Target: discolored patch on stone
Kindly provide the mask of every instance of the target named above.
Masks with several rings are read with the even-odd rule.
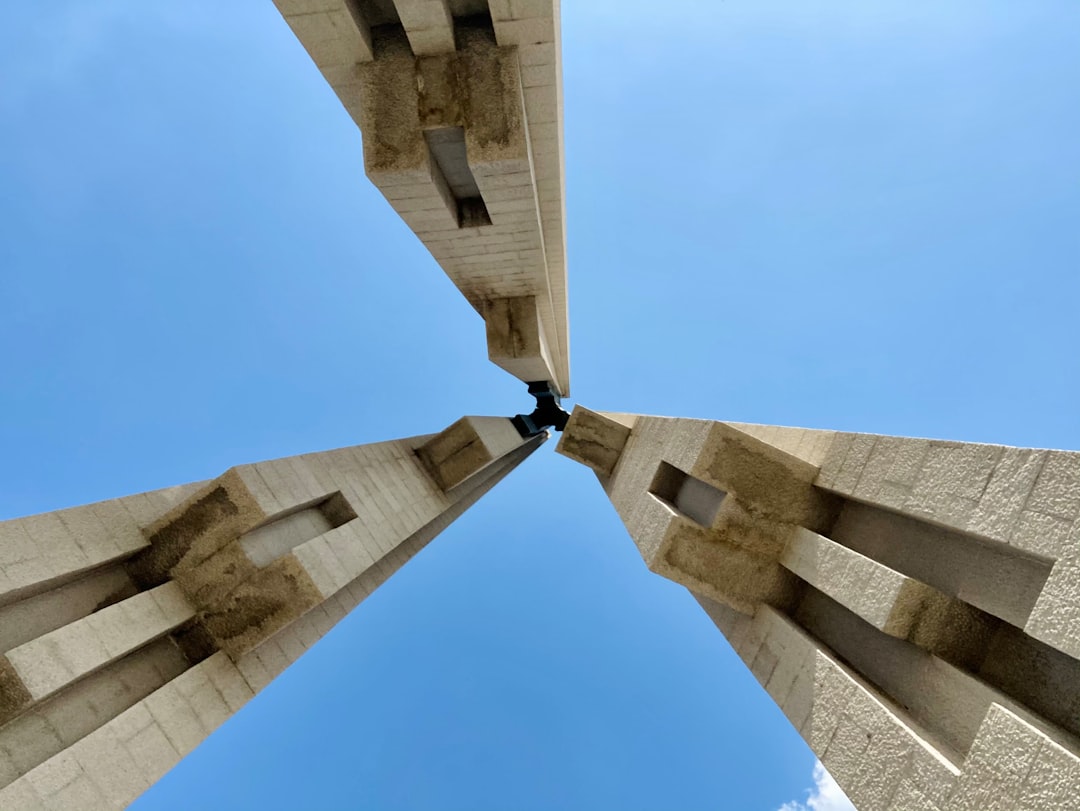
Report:
[[[574,409],[555,451],[591,468],[598,474],[605,477],[611,475],[630,437],[631,431],[628,427],[599,413],[578,405]]]
[[[199,620],[196,620],[173,632],[172,636],[177,646],[191,665],[195,665],[211,656],[219,650],[218,646],[213,637]]]
[[[650,567],[654,571],[718,602],[744,613],[752,613],[757,605],[764,603],[783,608],[792,605],[796,595],[797,578],[779,564],[776,555],[746,544],[746,534],[732,533],[731,538],[739,538],[742,542],[736,542],[720,531],[705,529],[686,519],[677,518],[672,523],[662,545],[660,554]]]
[[[924,595],[917,613],[912,619],[906,638],[921,648],[930,652],[955,665],[971,672],[978,672],[984,660],[994,634],[1003,623],[998,619],[968,604],[915,581],[909,581],[902,590],[898,603],[903,601],[906,593],[917,593],[921,590]]]
[[[416,454],[426,470],[444,492],[448,492],[464,482],[493,462],[522,444],[522,438],[509,418],[466,417],[459,420],[418,448]]]
[[[538,381],[552,380],[555,376],[552,370],[550,352],[538,301],[535,296],[494,298],[486,301],[481,309],[485,321],[489,360],[519,379]]]
[[[177,570],[193,568],[243,533],[261,522],[267,517],[236,471],[232,469],[170,511],[143,530],[150,543],[150,547],[132,558],[128,565],[129,573],[141,588],[150,588],[162,584]]]
[[[278,631],[323,601],[323,597],[313,581],[294,556],[288,555],[258,571],[215,605],[204,612],[202,619],[204,626],[219,647],[235,659],[252,649]]]
[[[212,555],[191,568],[177,571],[174,578],[194,604],[200,607],[214,605],[223,599],[244,581],[253,576],[258,570],[249,558],[238,541],[232,541]]]
[[[32,703],[32,696],[8,659],[4,656],[0,656],[0,726],[16,716]]]

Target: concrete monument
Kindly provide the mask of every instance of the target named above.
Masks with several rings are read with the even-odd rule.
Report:
[[[437,434],[238,466],[216,479],[0,523],[0,808],[22,811],[50,808],[93,811],[126,807],[540,445],[547,435],[522,438],[510,419],[468,417]]]
[[[1080,453],[597,412],[576,407],[557,450],[593,469],[650,569],[688,588],[860,811],[1064,811],[1080,805]]]

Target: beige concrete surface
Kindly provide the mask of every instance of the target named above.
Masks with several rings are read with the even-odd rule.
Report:
[[[0,809],[119,809],[129,804],[318,640],[344,616],[547,439],[545,435],[522,440],[507,418],[469,417],[438,434],[237,466],[214,480],[47,514],[0,522],[0,564],[6,589],[0,594],[0,770]],[[433,447],[451,450],[421,458]]]
[[[686,586],[860,811],[968,811],[1079,808],[1080,783],[1080,453],[595,412],[577,407],[557,450],[594,470],[650,569]]]

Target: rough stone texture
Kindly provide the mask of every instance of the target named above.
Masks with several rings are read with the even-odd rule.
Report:
[[[13,541],[4,559],[28,574],[0,596],[0,617],[14,622],[0,636],[8,645],[0,654],[0,808],[112,809],[125,807],[306,650],[547,438],[522,439],[507,418],[465,418],[443,433],[234,467],[213,481],[0,524],[5,538]],[[449,436],[453,451],[439,458],[434,470],[453,486],[437,484],[419,454]],[[453,445],[464,433],[475,441]]]
[[[275,0],[279,10],[362,131],[366,173],[471,304],[488,321],[489,354],[496,363],[526,382],[550,380],[563,395],[569,394],[569,339],[567,302],[561,66],[558,0],[495,0],[489,3],[490,22],[475,14],[454,19],[455,3],[444,0],[394,0],[393,15],[375,20],[361,19],[344,0]],[[464,134],[468,166],[491,224],[471,216],[476,201],[457,199],[427,142],[425,131],[459,127]],[[497,302],[532,299],[532,309]],[[508,320],[507,306],[520,310],[521,319]]]
[[[72,683],[160,637],[194,618],[194,610],[176,583],[168,583],[98,611],[8,651],[7,657],[34,700],[39,701]]]
[[[29,689],[22,679],[19,673],[6,656],[0,658],[0,724],[5,723],[15,716],[32,703],[33,697]]]
[[[612,474],[631,432],[630,427],[610,416],[605,416],[578,405],[574,410],[568,423],[568,430],[564,431],[557,446],[558,452],[593,469],[600,476],[607,477]]]
[[[444,491],[449,492],[483,471],[488,466],[521,444],[522,439],[509,418],[464,417],[417,449],[417,454],[426,469]]]
[[[817,484],[833,492],[885,507],[895,512],[989,541],[996,571],[986,570],[985,585],[971,588],[982,593],[965,597],[973,602],[992,601],[998,588],[1018,581],[1015,576],[1000,577],[1014,562],[1016,574],[1023,568],[1027,592],[999,613],[980,604],[1003,619],[1022,626],[1027,633],[1075,658],[1080,656],[1080,499],[1080,453],[1023,449],[933,440],[904,439],[869,435],[837,435],[826,457]],[[1049,574],[1039,574],[1039,560],[1049,565]]]
[[[558,447],[561,453],[593,468],[650,568],[686,586],[861,811],[967,811],[1076,808],[1080,782],[1080,454],[926,440],[591,412],[577,408]],[[718,509],[691,509],[678,496],[689,482],[720,496]]]
[[[194,483],[81,507],[72,508],[16,520],[0,521],[0,606],[5,607],[37,594],[72,582],[100,567],[121,560],[149,545],[141,528],[199,489],[202,483]]]

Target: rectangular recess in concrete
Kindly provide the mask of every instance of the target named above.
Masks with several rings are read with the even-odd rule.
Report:
[[[699,525],[707,528],[713,525],[726,495],[724,491],[691,476],[666,462],[661,461],[649,490],[652,495],[665,503],[668,507],[685,516]]]
[[[240,539],[241,545],[251,562],[261,568],[268,565],[300,545],[356,518],[357,514],[344,496],[339,491],[317,504],[289,513],[244,534]]]
[[[1036,713],[1040,688],[1032,685],[1046,678],[1072,679],[1076,672],[1070,665],[1043,673],[1030,659],[1026,661],[1012,639],[1013,651],[1008,651],[1009,641],[996,652],[996,656],[1020,653],[1010,665],[1015,670],[1004,679],[999,671],[992,682],[966,671],[903,640],[884,634],[817,589],[807,585],[804,597],[794,616],[796,621],[885,696],[909,714],[926,732],[941,752],[955,762],[963,762],[957,755],[968,756],[992,705],[1001,705],[1073,752],[1080,744],[1072,734],[1075,722],[1062,731]],[[1018,680],[1029,683],[1022,689],[1016,689]],[[1053,715],[1060,717],[1063,710],[1057,706]],[[1011,689],[1010,693],[1002,692],[998,685]]]
[[[425,130],[424,135],[432,160],[441,172],[456,202],[459,228],[491,225],[492,221],[476,180],[468,163],[464,129],[460,127],[443,127]]]

